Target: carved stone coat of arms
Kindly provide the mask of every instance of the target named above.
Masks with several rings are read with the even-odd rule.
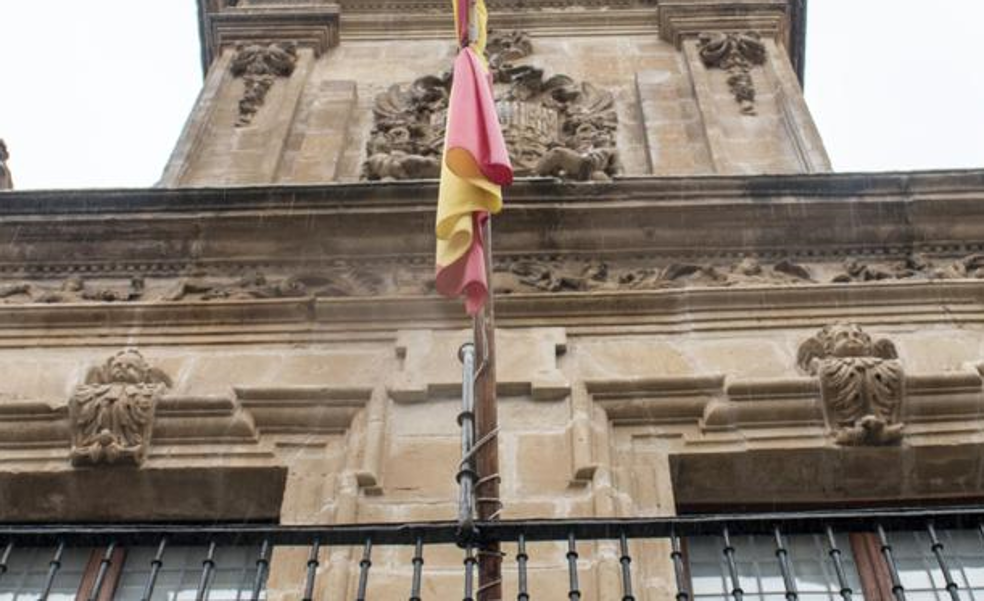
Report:
[[[150,440],[157,400],[172,383],[167,375],[157,369],[150,367],[138,351],[130,349],[117,353],[102,366],[91,369],[84,384],[78,386],[69,402],[70,421],[72,436],[71,458],[73,465],[114,464],[140,465],[145,458]]]
[[[516,176],[553,176],[579,180],[606,180],[620,171],[616,142],[617,118],[613,94],[586,82],[578,83],[566,75],[545,76],[544,70],[531,65],[513,63],[528,56],[534,51],[529,37],[524,32],[493,32],[487,46],[489,67],[493,77],[497,111]],[[374,123],[367,146],[363,174],[369,180],[439,178],[445,124],[451,85],[451,73],[420,77],[409,84],[395,85],[375,99]]]
[[[825,328],[799,346],[798,363],[803,370],[819,378],[824,407],[829,427],[833,430],[836,442],[841,445],[880,445],[898,443],[901,439],[903,426],[900,417],[904,395],[904,373],[893,342],[885,339],[875,341],[856,324],[835,324]]]

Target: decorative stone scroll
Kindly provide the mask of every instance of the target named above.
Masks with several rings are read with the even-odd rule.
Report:
[[[13,189],[13,179],[6,161],[9,159],[9,152],[3,139],[0,139],[0,191]]]
[[[490,69],[493,75],[497,109],[515,174],[519,176],[553,176],[579,180],[606,180],[620,171],[615,139],[617,119],[613,94],[586,82],[578,83],[564,75],[545,76],[542,69],[529,65],[517,65],[512,62],[532,55],[533,44],[525,32],[494,32],[490,37],[487,48]],[[374,124],[367,146],[367,159],[363,168],[364,178],[372,180],[435,178],[439,176],[445,124],[451,84],[451,73],[421,77],[407,85],[395,85],[375,99]]]
[[[847,446],[895,444],[901,440],[903,427],[900,417],[905,391],[903,370],[893,343],[885,338],[875,341],[856,324],[835,324],[827,326],[801,344],[798,353],[798,365],[804,371],[819,378],[826,420],[838,444]]]
[[[759,35],[753,32],[743,33],[713,33],[699,35],[699,54],[706,68],[719,68],[728,72],[727,82],[740,108],[741,113],[747,115],[756,115],[755,100],[756,92],[751,72],[752,67],[764,64],[766,59],[766,49]]]
[[[134,349],[127,349],[116,353],[101,366],[90,369],[84,384],[77,387],[69,402],[69,411],[72,446],[70,457],[73,465],[118,464],[140,465],[146,457],[150,441],[157,402],[166,389],[171,386],[171,379],[159,369],[150,367],[140,352]]]
[[[266,96],[273,84],[278,77],[289,77],[293,72],[297,59],[296,47],[292,44],[275,43],[264,46],[256,44],[238,46],[230,67],[232,74],[243,79],[245,86],[244,93],[238,104],[239,115],[236,123],[237,127],[249,125],[265,101]]]

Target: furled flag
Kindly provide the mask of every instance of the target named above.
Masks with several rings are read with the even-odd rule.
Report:
[[[488,295],[488,285],[481,231],[490,213],[500,212],[502,205],[501,187],[512,183],[513,173],[498,120],[493,93],[491,77],[484,58],[487,13],[483,0],[453,0],[457,39],[461,48],[454,63],[452,87],[449,102],[440,183],[436,225],[436,288],[442,294],[450,297],[465,296],[465,307],[469,315],[474,315],[482,308]]]

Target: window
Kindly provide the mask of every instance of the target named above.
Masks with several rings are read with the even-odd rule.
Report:
[[[887,539],[892,551],[907,601],[950,601],[945,577],[934,554],[929,532],[915,531],[887,532]],[[792,534],[783,537],[791,574],[801,599],[805,601],[832,601],[841,599],[839,583],[826,534]],[[875,533],[837,534],[836,539],[847,582],[854,599],[893,599],[890,570],[882,552],[881,542]],[[731,536],[740,585],[748,601],[784,601],[786,590],[779,563],[775,537],[763,535]],[[978,530],[937,530],[949,574],[958,587],[962,598],[971,601],[984,601],[984,539]],[[695,600],[731,600],[733,586],[721,536],[690,537],[686,542],[685,552],[688,558],[692,591]]]
[[[744,535],[731,538],[740,585],[748,601],[784,601],[786,589],[777,558],[775,539],[771,537]],[[802,600],[813,601],[840,599],[840,589],[825,537],[818,534],[784,536],[785,547],[789,554],[791,572]],[[689,555],[693,595],[695,600],[708,599],[730,599],[733,586],[721,539],[717,537],[696,537],[688,540],[687,550]],[[849,548],[842,556],[849,584],[858,599],[864,598],[852,555]]]
[[[213,569],[209,579],[207,599],[211,601],[238,601],[250,598],[257,568],[256,561],[260,551],[259,546],[216,547]],[[208,552],[206,547],[175,547],[166,548],[156,581],[152,601],[191,601],[195,599],[203,571],[203,564]],[[0,574],[0,601],[35,601],[42,595],[56,548],[18,548],[10,555],[7,572]],[[156,547],[117,548],[113,555],[101,590],[100,601],[138,601],[142,596],[157,551]],[[49,601],[71,601],[88,598],[105,553],[105,548],[78,548],[66,547],[61,557],[60,565],[53,580]]]

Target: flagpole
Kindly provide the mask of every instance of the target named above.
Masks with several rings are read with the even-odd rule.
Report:
[[[484,221],[482,237],[488,292],[486,303],[473,319],[473,334],[479,368],[476,378],[475,390],[477,398],[475,409],[476,437],[479,447],[476,453],[476,466],[479,478],[476,490],[478,518],[479,522],[498,520],[501,508],[498,451],[498,418],[496,388],[496,368],[495,333],[491,230],[492,218],[490,214]],[[502,599],[501,554],[499,541],[486,541],[479,549],[479,585],[477,601],[498,601]]]

